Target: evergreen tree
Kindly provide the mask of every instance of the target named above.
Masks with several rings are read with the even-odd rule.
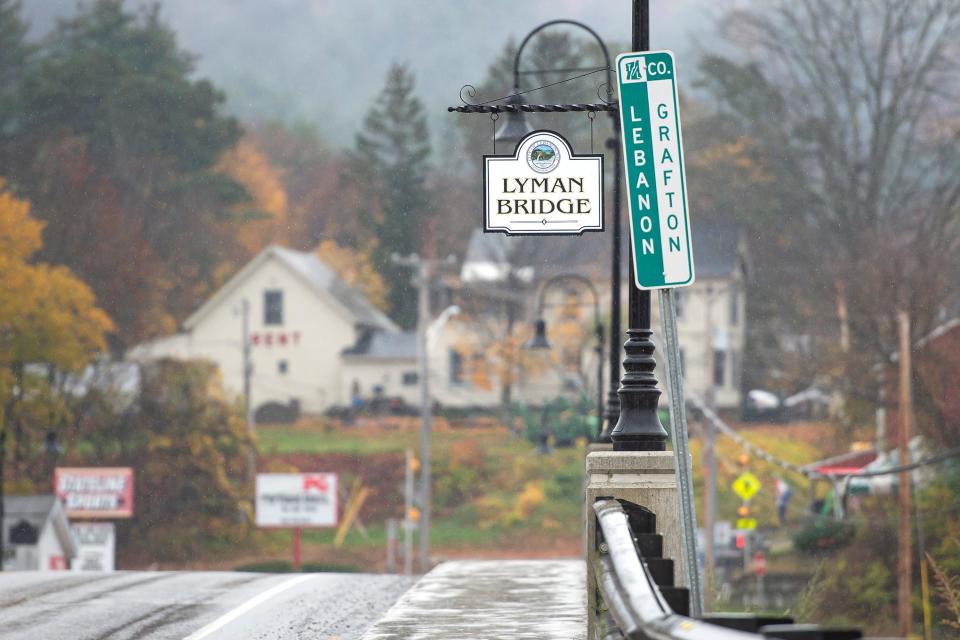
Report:
[[[218,159],[239,139],[238,122],[221,114],[224,96],[207,81],[194,79],[194,58],[179,48],[173,31],[161,22],[156,5],[136,13],[127,9],[122,0],[97,0],[60,24],[42,46],[36,64],[23,83],[22,104],[15,133],[17,154],[11,168],[18,186],[28,194],[47,224],[44,258],[66,264],[89,282],[118,324],[120,344],[129,344],[146,336],[169,331],[208,294],[207,285],[230,252],[214,231],[218,222],[233,215],[235,205],[249,197],[244,188],[217,170]]]
[[[15,126],[20,85],[27,69],[33,49],[25,40],[27,26],[22,19],[20,2],[16,0],[0,0],[0,144],[5,152],[6,145],[1,143],[7,141]]]
[[[431,198],[426,184],[430,151],[427,123],[422,104],[414,95],[414,77],[404,65],[394,64],[388,72],[384,87],[365,117],[362,130],[357,136],[353,165],[355,178],[373,185],[377,205],[361,213],[375,232],[378,242],[374,257],[377,266],[384,275],[389,289],[388,300],[391,317],[403,326],[412,326],[416,319],[416,296],[412,295],[409,272],[390,265],[390,256],[395,253],[406,255],[418,252],[421,248],[423,233],[431,212]]]

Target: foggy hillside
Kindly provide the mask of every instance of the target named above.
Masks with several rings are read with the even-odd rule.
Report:
[[[161,15],[176,30],[181,46],[197,55],[198,74],[208,77],[228,93],[229,110],[246,120],[273,119],[314,124],[331,145],[350,145],[363,112],[381,86],[387,67],[393,61],[408,61],[416,75],[420,97],[429,108],[435,139],[451,133],[453,116],[444,109],[457,103],[460,86],[482,81],[487,67],[511,36],[518,39],[549,16],[561,16],[587,23],[609,42],[628,42],[630,6],[626,0],[490,0],[484,3],[435,0],[161,0]],[[652,46],[682,53],[694,50],[693,40],[702,40],[711,16],[716,13],[705,0],[653,2]],[[34,37],[41,37],[55,24],[56,17],[71,14],[78,0],[26,0],[23,4]],[[145,0],[128,0],[131,5],[151,4]]]

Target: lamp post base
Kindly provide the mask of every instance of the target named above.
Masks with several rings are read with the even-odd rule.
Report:
[[[657,364],[653,356],[655,345],[651,339],[652,331],[648,328],[630,328],[627,332],[629,337],[624,346],[626,354],[624,361],[625,372],[618,393],[620,401],[620,413],[618,422],[610,433],[614,451],[664,451],[666,447],[667,433],[660,421],[657,411],[661,393],[657,388],[657,381],[654,371]]]

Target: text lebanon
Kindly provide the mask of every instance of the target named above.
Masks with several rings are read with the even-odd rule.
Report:
[[[650,187],[645,173],[641,171],[638,175],[635,187],[647,191],[637,194],[637,203],[638,211],[651,210]],[[664,166],[675,162],[668,147],[664,147],[659,161],[663,185],[668,187],[674,178],[675,169]],[[641,169],[647,165],[648,160],[644,149],[633,149],[633,164]],[[671,127],[666,124],[656,124],[658,142],[670,142]],[[641,250],[644,255],[656,253],[653,238],[641,238]],[[680,235],[668,237],[668,252],[682,252]],[[648,215],[641,215],[639,222],[641,231],[648,234],[653,228],[653,219]],[[644,144],[643,135],[645,130],[639,125],[631,129],[632,143],[637,144]],[[669,213],[666,220],[668,230],[677,231],[680,225],[680,219],[675,213]],[[669,122],[669,111],[666,104],[660,102],[655,110],[660,121]],[[641,123],[644,119],[636,113],[635,107],[630,105],[630,122]],[[670,208],[674,206],[675,191],[665,191]]]

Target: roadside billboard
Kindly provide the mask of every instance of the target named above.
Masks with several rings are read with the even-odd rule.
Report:
[[[54,490],[57,496],[62,502],[67,515],[71,519],[108,519],[129,518],[133,516],[134,483],[133,470],[127,467],[105,468],[56,468],[54,472]]]
[[[313,527],[332,527],[338,525],[337,474],[327,473],[278,474],[257,474],[256,485],[256,524],[260,527],[306,528]]]

